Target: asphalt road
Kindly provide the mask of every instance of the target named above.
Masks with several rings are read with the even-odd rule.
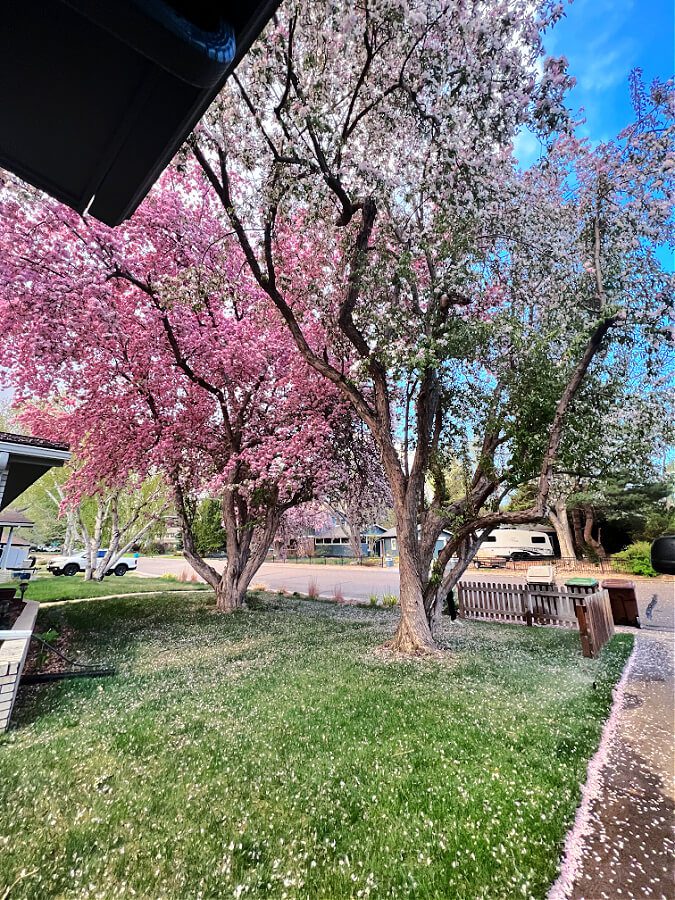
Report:
[[[312,565],[289,563],[264,563],[254,579],[253,585],[261,585],[272,590],[283,590],[307,594],[310,584],[314,583],[320,596],[330,598],[339,592],[347,599],[367,601],[372,594],[381,597],[385,594],[399,595],[399,574],[396,568],[376,568],[347,565]],[[658,579],[634,579],[643,626],[675,631],[675,579],[662,577]],[[143,557],[139,560],[138,575],[155,576],[167,574],[180,575],[183,571],[189,580],[194,572],[185,560],[161,557]],[[465,576],[466,580],[495,581],[501,583],[525,583],[524,573],[508,573],[503,570],[479,571],[472,569]],[[646,608],[655,595],[657,599],[651,620],[646,619]],[[210,565],[219,570],[225,565],[222,560],[210,560]]]

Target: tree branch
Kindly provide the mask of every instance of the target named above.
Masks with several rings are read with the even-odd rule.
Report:
[[[602,346],[605,337],[614,325],[625,319],[625,313],[619,312],[599,322],[592,334],[558,403],[550,429],[547,447],[543,457],[538,482],[538,489],[536,501],[529,509],[509,512],[498,511],[481,516],[459,530],[457,535],[465,535],[472,531],[496,526],[502,524],[521,524],[541,518],[545,513],[555,461],[562,437],[564,422],[578,390],[593,359]]]

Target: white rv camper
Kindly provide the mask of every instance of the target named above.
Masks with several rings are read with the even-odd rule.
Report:
[[[554,551],[550,537],[546,532],[515,528],[500,528],[491,532],[483,541],[475,558],[475,565],[479,567],[496,558],[510,559],[514,560],[521,559],[550,558],[554,556]]]

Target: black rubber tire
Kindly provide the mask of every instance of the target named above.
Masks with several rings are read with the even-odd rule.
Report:
[[[73,576],[77,574],[80,570],[79,566],[75,563],[69,563],[64,566],[62,570],[62,574],[66,576]]]
[[[114,575],[121,577],[125,575],[128,570],[128,566],[123,563],[119,563],[114,569]]]
[[[60,570],[52,570],[52,574],[55,576],[60,576],[62,575],[62,571]]]

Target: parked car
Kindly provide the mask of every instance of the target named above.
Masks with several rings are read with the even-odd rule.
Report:
[[[72,576],[81,571],[85,572],[87,564],[87,551],[82,551],[70,556],[57,556],[50,561],[47,567],[48,571],[57,576],[63,575]],[[114,567],[104,574],[109,575],[124,576],[128,570],[136,570],[138,563],[138,558],[133,556],[124,556],[116,562]],[[98,553],[98,559],[102,559],[107,553],[107,549],[100,549]]]

